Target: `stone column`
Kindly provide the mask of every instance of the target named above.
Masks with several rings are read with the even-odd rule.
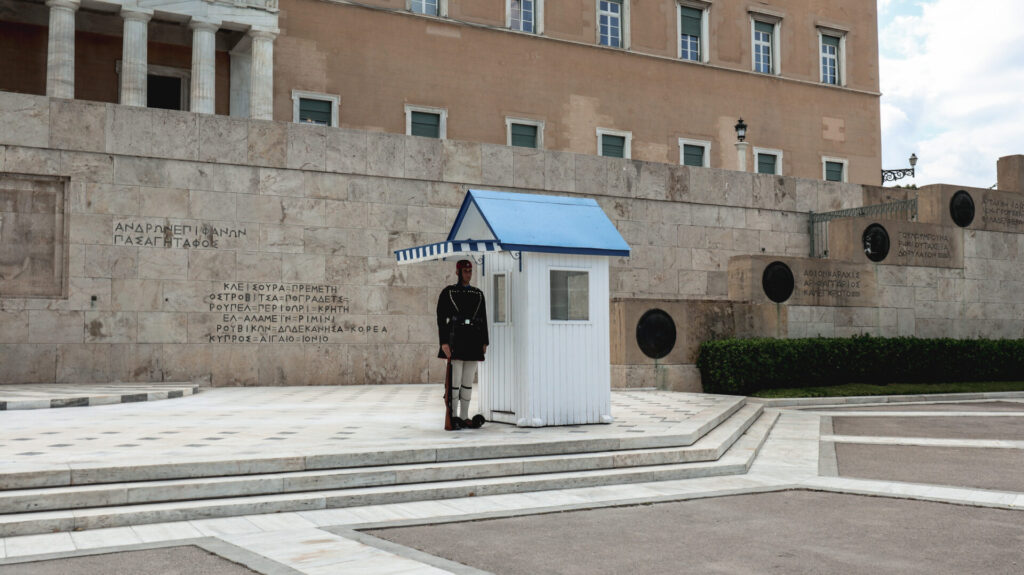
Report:
[[[249,95],[250,107],[250,119],[273,120],[273,42],[276,35],[276,31],[253,29],[249,33],[252,39],[250,73],[250,91]]]
[[[1024,155],[1012,155],[999,158],[997,162],[997,188],[998,190],[1024,193]]]
[[[229,114],[234,117],[248,118],[250,113],[250,98],[249,100],[251,77],[251,39],[246,35],[230,52],[230,89]]]
[[[80,0],[47,0],[46,5],[50,8],[49,19],[46,91],[47,96],[70,99],[74,98],[75,13],[80,5]]]
[[[124,105],[147,107],[148,43],[148,23],[152,16],[151,12],[135,10],[122,9],[121,14],[124,21],[122,62],[120,78],[120,103]]]
[[[193,18],[190,23],[190,27],[193,31],[192,62],[190,104],[191,112],[211,114],[215,113],[215,34],[220,26],[220,22],[201,20]]]
[[[747,151],[749,144],[746,142],[736,142],[735,144],[737,152],[737,170],[745,172],[747,171]]]

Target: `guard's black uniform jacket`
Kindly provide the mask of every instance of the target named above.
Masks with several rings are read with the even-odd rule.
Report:
[[[484,357],[483,345],[489,345],[485,300],[481,290],[470,285],[453,284],[444,288],[439,297],[437,305],[437,317],[438,335],[440,344],[450,344],[452,351],[452,359],[468,361],[482,361]],[[439,349],[438,357],[442,359],[446,357],[443,351]]]

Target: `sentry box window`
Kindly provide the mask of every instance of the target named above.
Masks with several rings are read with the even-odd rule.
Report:
[[[552,321],[589,321],[589,273],[584,271],[550,270],[550,316]]]
[[[494,323],[507,323],[507,275],[503,273],[493,275],[493,311],[492,315]]]

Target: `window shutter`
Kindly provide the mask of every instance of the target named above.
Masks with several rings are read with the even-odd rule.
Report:
[[[694,36],[699,38],[701,34],[701,29],[702,11],[697,9],[681,6],[681,30],[683,35],[687,35]]]
[[[625,138],[624,136],[620,136],[604,134],[602,136],[602,155],[606,157],[624,158]]]
[[[533,125],[512,123],[511,126],[511,145],[514,146],[530,148],[537,148],[537,126]]]
[[[411,135],[435,138],[440,138],[440,115],[435,113],[429,113],[413,111],[411,114]]]
[[[777,156],[773,154],[758,154],[758,162],[757,169],[759,174],[776,174]]]
[[[300,98],[299,107],[299,121],[303,123],[311,123],[330,126],[332,123],[332,102],[325,100],[321,100]]]
[[[705,150],[703,146],[684,144],[684,165],[689,166],[704,167],[704,154]]]
[[[755,31],[769,34],[769,35],[774,33],[774,25],[758,21],[755,21]]]
[[[826,161],[825,168],[826,181],[843,182],[843,164],[839,162],[834,162]]]
[[[822,41],[823,45],[835,47],[838,50],[840,42],[840,38],[832,36],[822,35]]]

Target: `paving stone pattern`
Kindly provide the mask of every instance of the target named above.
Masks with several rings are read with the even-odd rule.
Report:
[[[932,402],[924,412],[889,404],[893,437],[834,435],[830,417],[877,417],[877,412],[836,411],[767,408],[774,424],[746,474],[644,482],[207,519],[0,538],[0,571],[15,565],[99,553],[110,553],[205,538],[262,559],[267,574],[470,574],[478,571],[352,530],[426,525],[426,532],[451,549],[454,531],[488,555],[480,568],[499,575],[534,566],[530,573],[611,572],[678,573],[682,572],[875,573],[1019,573],[1024,487],[1019,484],[1020,470],[1004,468],[1023,451],[1013,441],[900,436],[900,423],[944,413],[951,420],[983,419],[1012,428],[1020,417],[1011,410],[944,411],[949,405]],[[271,444],[303,456],[340,443],[367,451],[411,444],[410,437],[468,445],[520,440],[524,431],[530,440],[578,437],[578,433],[624,437],[680,430],[721,407],[718,397],[642,391],[612,393],[617,425],[531,430],[491,424],[475,432],[438,432],[438,386],[372,386],[364,388],[267,388],[215,390],[172,401],[5,413],[0,457],[7,461],[50,461],[73,466],[76,449],[103,465],[132,465],[146,448],[117,446],[122,443],[149,444],[174,452],[166,461],[187,461],[194,451],[217,458],[232,451],[237,458],[257,457]],[[866,458],[897,470],[912,470],[919,462],[936,466],[934,475],[873,479],[842,477],[827,465],[829,450],[837,452],[841,470],[845,447],[878,447],[865,441],[907,450],[908,454],[887,459],[865,450]],[[1019,483],[985,488],[949,486],[946,478],[962,473],[951,456],[914,460],[921,443],[965,455],[974,475],[1002,477]],[[22,443],[46,437],[31,446],[46,451],[34,456],[14,456]],[[181,442],[202,442],[204,437],[225,437],[196,448],[183,448]],[[488,525],[503,525],[514,516],[515,529],[488,530]],[[1024,400],[1001,397],[1000,403],[1024,406]],[[527,539],[533,534],[546,537],[532,545]],[[839,398],[840,406],[864,400]],[[8,420],[18,429],[7,434]],[[347,439],[331,439],[347,430]]]
[[[473,444],[477,445],[615,437],[621,434],[651,436],[687,433],[707,421],[698,415],[736,400],[725,396],[648,391],[613,391],[613,412],[616,420],[612,425],[572,426],[532,429],[492,423],[480,429],[444,432],[441,385],[381,386],[244,388],[217,388],[169,402],[97,406],[88,409],[56,410],[42,418],[32,412],[8,412],[0,433],[0,447],[8,472],[44,466],[130,462],[135,465],[222,459],[228,461],[275,457],[293,457],[297,454],[357,453],[370,449],[406,449]]]

